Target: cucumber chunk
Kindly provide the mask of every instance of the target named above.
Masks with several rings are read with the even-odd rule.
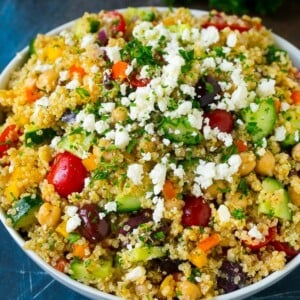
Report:
[[[25,228],[35,223],[36,219],[35,214],[43,203],[43,201],[40,196],[41,195],[35,194],[31,195],[29,195],[22,198],[15,203],[14,207],[13,207],[16,212],[15,214],[8,214],[8,216],[12,221],[13,227],[17,230],[21,228]]]
[[[287,192],[284,188],[280,182],[273,178],[268,177],[263,180],[262,185],[262,190],[258,196],[258,212],[264,214],[277,217],[284,220],[288,220],[288,221],[292,219],[292,214],[290,209],[288,205],[289,201],[289,197]]]
[[[102,279],[103,280],[110,277],[112,275],[113,271],[112,262],[109,260],[100,260],[96,262],[92,261],[83,261],[76,259],[74,259],[71,263],[70,265],[71,269],[71,278],[81,281],[90,280]]]
[[[293,109],[295,110],[290,110],[282,112],[279,117],[283,119],[283,124],[285,124],[289,126],[285,126],[287,133],[286,131],[286,136],[284,140],[281,144],[285,147],[290,147],[294,145],[298,142],[296,138],[295,137],[297,130],[299,135],[300,133],[300,109]]]
[[[93,133],[89,133],[84,130],[74,130],[74,131],[67,135],[63,137],[59,143],[58,144],[58,148],[65,150],[81,158],[82,159],[86,157],[87,153],[92,145],[94,140],[95,136]]]
[[[38,129],[32,129],[26,132],[25,133],[25,145],[28,147],[32,147],[36,145],[42,144],[42,143],[50,141],[56,134],[55,130],[51,128],[42,128]]]
[[[264,100],[259,100],[256,104],[258,105],[258,109],[256,111],[252,111],[250,107],[246,108],[241,111],[241,116],[246,125],[246,131],[250,134],[253,141],[256,142],[265,137],[266,137],[272,133],[276,120],[276,108],[273,99],[269,98]]]
[[[124,213],[138,211],[141,207],[141,203],[140,198],[142,198],[138,195],[135,195],[130,194],[126,195],[120,195],[116,197],[117,207],[117,211],[120,213]]]
[[[165,249],[163,247],[155,246],[143,246],[141,247],[132,249],[132,250],[127,251],[123,252],[122,257],[128,261],[131,262],[137,262],[141,261],[146,262],[146,261],[158,258],[163,257],[167,254]]]
[[[164,136],[168,139],[173,142],[179,143],[181,142],[186,145],[196,145],[200,143],[203,139],[203,138],[199,130],[191,126],[189,122],[187,117],[183,117],[171,119],[172,118],[167,117],[162,120],[160,124],[160,127],[164,133]]]

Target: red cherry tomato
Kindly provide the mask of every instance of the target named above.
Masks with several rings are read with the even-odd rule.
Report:
[[[0,135],[0,158],[4,156],[2,155],[5,155],[8,149],[17,145],[18,139],[19,141],[20,132],[16,125],[14,124],[7,126],[2,132]]]
[[[126,23],[124,18],[122,14],[116,11],[109,11],[105,13],[105,15],[109,20],[110,18],[112,33],[115,35],[119,32],[125,33],[126,29]]]
[[[81,192],[84,186],[84,180],[87,175],[87,171],[82,163],[81,159],[68,152],[64,152],[57,155],[51,168],[47,176],[47,179],[49,183],[54,185],[56,192],[61,196],[66,198],[70,194],[74,192]]]
[[[185,204],[183,209],[182,224],[185,226],[193,226],[191,225],[200,226],[207,226],[209,222],[211,215],[211,210],[209,206],[206,202],[202,197],[187,196],[184,198]]]
[[[58,260],[55,266],[54,266],[56,270],[60,271],[60,272],[64,273],[66,265],[69,263],[67,259],[63,258],[62,258],[58,259]]]
[[[235,146],[237,147],[238,153],[241,153],[247,151],[248,148],[246,143],[243,141],[239,139],[238,139],[234,141]]]
[[[218,131],[229,133],[233,130],[234,124],[234,122],[233,117],[231,113],[226,111],[227,110],[216,109],[205,114],[204,116],[209,119],[209,124],[211,128],[217,128],[220,130]]]
[[[240,32],[242,32],[250,30],[253,26],[252,24],[243,20],[239,19],[233,20],[233,22],[229,24],[226,20],[224,15],[220,14],[221,13],[217,13],[213,15],[201,26],[204,28],[208,28],[206,27],[212,26],[216,27],[218,30],[222,30],[227,27],[228,27],[232,30],[237,30]]]
[[[275,239],[277,232],[277,227],[270,227],[269,230],[267,237],[266,235],[264,241],[260,242],[254,241],[253,242],[245,241],[244,242],[250,249],[256,251],[268,245]]]
[[[276,241],[276,240],[271,242],[272,246],[278,251],[282,251],[286,253],[287,258],[292,258],[300,254],[300,252],[299,250],[295,250],[290,244],[286,242],[284,242]]]
[[[147,78],[144,78],[138,79],[136,75],[133,75],[130,80],[130,84],[134,87],[143,87],[147,85],[148,85],[148,84],[151,80]]]

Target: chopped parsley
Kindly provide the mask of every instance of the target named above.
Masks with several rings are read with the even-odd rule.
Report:
[[[191,70],[193,61],[194,61],[194,55],[195,57],[194,49],[190,50],[185,50],[181,49],[180,48],[179,53],[185,61],[185,65],[183,66],[182,66],[181,70],[184,74],[185,73],[190,70]]]
[[[78,95],[83,99],[90,96],[90,94],[86,89],[82,88],[76,88],[75,90]]]
[[[67,238],[71,244],[72,244],[79,240],[80,238],[80,234],[73,232],[71,233],[69,233]]]
[[[239,185],[238,186],[238,191],[240,191],[243,195],[247,196],[249,192],[249,189],[246,181],[243,177],[240,181]]]
[[[246,216],[244,210],[240,208],[236,208],[238,209],[234,209],[232,213],[233,218],[239,220],[241,220],[245,218]]]
[[[194,283],[198,282],[197,281],[196,278],[201,276],[201,271],[197,268],[192,268],[190,276],[189,275],[188,280]]]

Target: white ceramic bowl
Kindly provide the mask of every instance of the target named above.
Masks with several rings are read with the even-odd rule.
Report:
[[[56,270],[41,259],[37,254],[30,250],[26,250],[25,253],[46,272],[65,286],[91,299],[107,299],[112,300],[121,298],[100,291],[96,289],[83,284],[72,279],[68,276]],[[254,294],[274,284],[284,277],[297,267],[300,265],[300,254],[289,262],[282,270],[275,272],[258,282],[233,292],[216,297],[217,300],[227,300],[242,299]],[[0,88],[5,88],[6,87],[11,74],[15,69],[19,67],[25,62],[28,55],[28,47],[19,52],[16,56],[7,66],[0,75]],[[284,39],[273,33],[273,35],[277,45],[288,52],[295,66],[300,69],[300,51],[294,46]],[[6,226],[6,217],[2,209],[0,207],[0,218],[9,233],[19,246],[23,249],[25,241],[13,228]],[[48,34],[53,35],[58,33],[65,29],[69,28],[73,25],[75,21],[71,21],[50,31]],[[197,10],[191,10],[194,15],[199,16],[208,12]],[[161,7],[157,8],[161,10],[165,10],[168,8]]]

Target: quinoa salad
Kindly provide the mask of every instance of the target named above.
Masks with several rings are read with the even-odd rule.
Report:
[[[77,281],[125,299],[206,299],[234,291],[256,282],[282,268],[300,252],[300,72],[293,64],[287,52],[277,47],[270,30],[266,29],[259,18],[231,16],[215,11],[196,17],[186,8],[167,10],[129,8],[121,12],[107,11],[85,14],[66,29],[55,35],[39,35],[31,41],[27,61],[11,75],[7,88],[0,90],[1,124],[0,131],[0,205],[7,218],[7,226],[13,227],[25,240],[25,249],[33,250],[47,263]]]

